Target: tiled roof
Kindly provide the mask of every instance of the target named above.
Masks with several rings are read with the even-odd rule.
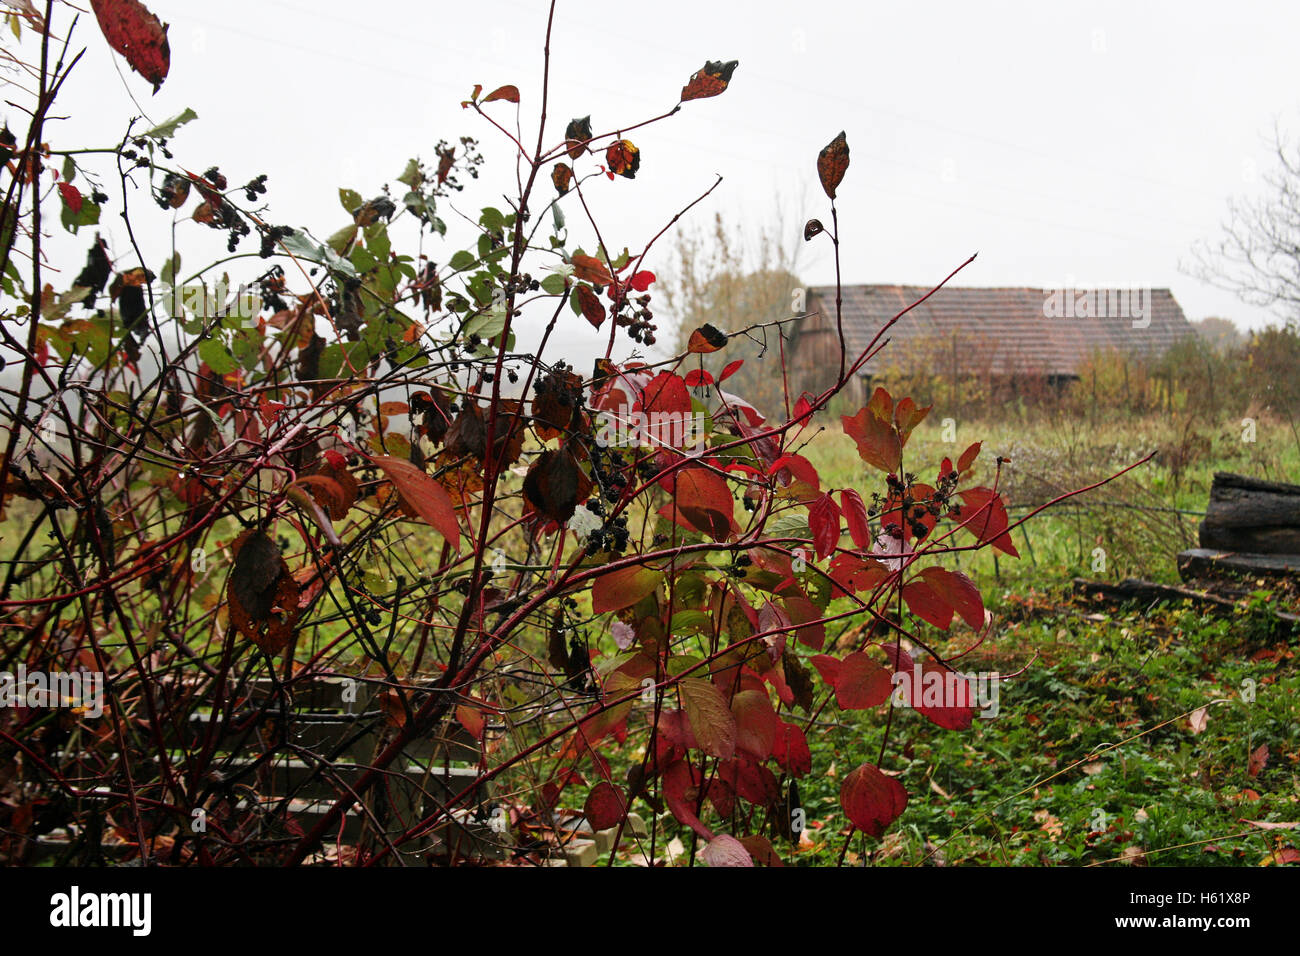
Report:
[[[963,368],[1005,373],[1074,374],[1091,351],[1110,349],[1146,356],[1157,355],[1194,331],[1169,290],[1067,290],[1058,294],[1044,289],[945,287],[897,322],[886,334],[891,344],[863,367],[867,375],[894,364],[907,365],[928,355],[939,369],[947,366],[949,353],[956,353]],[[844,328],[851,360],[864,350],[885,322],[930,291],[922,286],[861,285],[842,288]],[[835,327],[835,291],[834,286],[809,288],[809,312],[820,311],[830,329]],[[1081,297],[1090,292],[1093,297],[1087,317]],[[1142,318],[1132,318],[1137,308],[1149,314],[1149,324]]]

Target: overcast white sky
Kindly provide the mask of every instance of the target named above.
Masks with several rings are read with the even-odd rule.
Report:
[[[636,181],[601,182],[591,197],[610,245],[638,247],[720,173],[725,182],[695,214],[703,222],[715,209],[754,228],[772,218],[779,193],[785,197],[791,230],[829,210],[813,169],[818,150],[843,128],[853,159],[840,193],[845,282],[933,283],[977,250],[960,284],[1056,287],[1063,284],[1171,287],[1190,319],[1220,314],[1256,326],[1270,316],[1179,272],[1195,239],[1215,236],[1229,197],[1259,192],[1273,126],[1300,134],[1299,3],[1110,2],[728,3],[691,0],[597,4],[560,0],[554,30],[551,138],[558,139],[569,117],[591,113],[597,131],[649,117],[673,104],[684,81],[709,58],[741,62],[724,96],[690,103],[671,121],[632,134],[644,161]],[[519,85],[527,124],[540,98],[544,0],[482,0],[461,4],[384,0],[223,0],[219,3],[147,0],[170,28],[172,73],[157,95],[122,63],[120,82],[92,17],[84,17],[77,34],[89,50],[62,103],[74,118],[61,133],[81,142],[112,141],[132,107],[127,87],[155,121],[192,106],[201,116],[174,141],[178,162],[197,171],[219,162],[234,183],[266,171],[275,219],[326,234],[344,223],[334,192],[342,184],[372,196],[415,152],[431,158],[436,140],[472,133],[484,141],[492,173],[456,203],[468,211],[495,203],[514,175],[497,135],[458,104],[476,83]],[[834,279],[828,243],[800,271],[812,285]],[[568,342],[578,349],[598,336],[575,328]],[[668,241],[647,266],[663,268]],[[126,246],[113,225],[115,252]]]

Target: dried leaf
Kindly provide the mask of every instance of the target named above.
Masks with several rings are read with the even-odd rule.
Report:
[[[843,131],[820,152],[817,162],[817,171],[824,190],[829,198],[836,199],[836,191],[844,176],[849,164],[849,148]]]

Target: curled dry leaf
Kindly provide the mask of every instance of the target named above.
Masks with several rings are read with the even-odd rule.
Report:
[[[824,190],[829,198],[836,199],[836,191],[844,176],[849,164],[849,148],[843,131],[820,151],[817,162],[817,171]]]
[[[639,169],[641,159],[639,150],[630,140],[620,139],[611,144],[606,150],[606,165],[612,173],[631,179],[635,178],[635,174]]]
[[[242,635],[252,641],[268,654],[278,653],[292,641],[295,625],[301,611],[299,605],[299,586],[280,554],[278,546],[261,530],[249,530],[234,541],[235,558],[227,583],[227,599],[231,622]]]
[[[694,73],[682,91],[680,98],[682,102],[719,95],[726,90],[733,73],[738,65],[738,60],[730,61],[707,61],[704,67]]]
[[[575,160],[588,150],[587,143],[592,137],[591,116],[572,119],[566,127],[565,138],[568,154],[570,158]]]
[[[824,231],[824,227],[820,220],[814,218],[807,221],[804,228],[804,238],[806,242],[814,237]]]
[[[566,194],[571,187],[574,174],[572,168],[566,163],[560,162],[553,167],[551,176],[553,184],[560,195]]]

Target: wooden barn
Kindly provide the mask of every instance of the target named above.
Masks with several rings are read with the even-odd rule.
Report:
[[[887,334],[890,343],[861,369],[857,380],[844,390],[850,401],[860,402],[869,394],[872,379],[927,375],[949,381],[980,377],[1008,382],[1012,388],[1029,381],[1057,386],[1078,376],[1080,367],[1091,354],[1111,349],[1142,358],[1154,358],[1194,331],[1169,289],[1046,290],[1033,288],[945,287],[894,325]],[[790,335],[789,360],[792,381],[800,390],[819,391],[832,385],[839,368],[834,286],[808,288],[806,317],[796,322]],[[850,362],[866,348],[884,324],[930,290],[920,286],[858,285],[843,287],[843,326]]]

